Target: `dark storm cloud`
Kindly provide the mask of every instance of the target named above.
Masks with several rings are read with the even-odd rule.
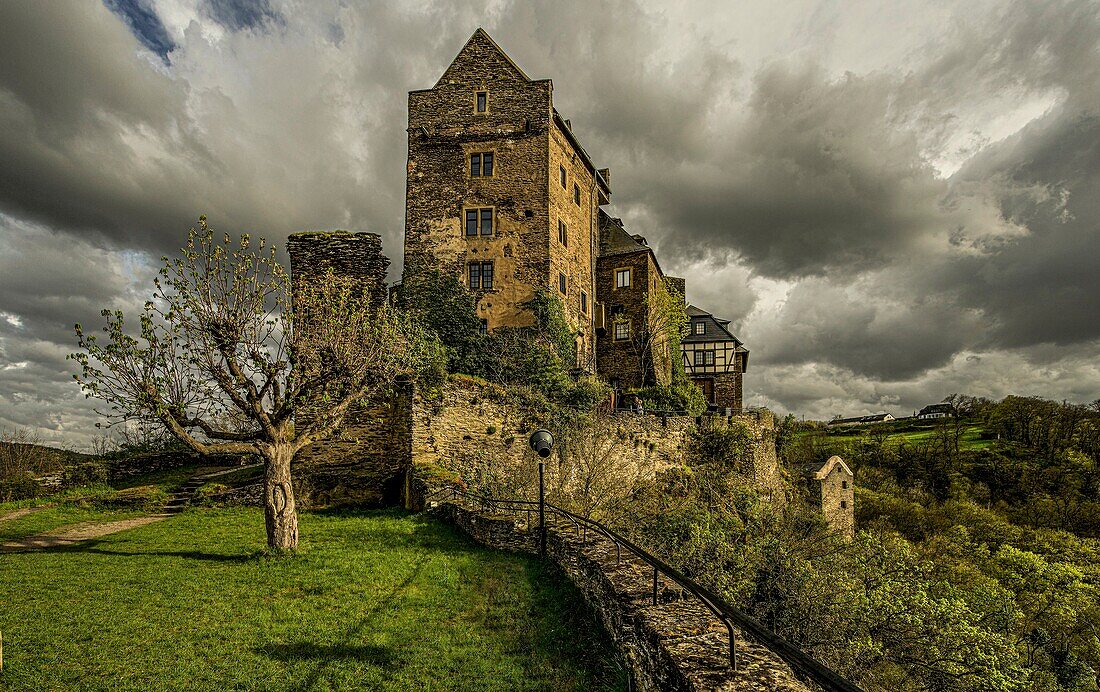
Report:
[[[140,306],[156,256],[174,250],[197,214],[206,212],[219,230],[254,230],[278,242],[294,230],[340,228],[381,232],[396,273],[400,270],[406,143],[406,91],[431,86],[476,26],[483,25],[533,78],[554,78],[556,104],[599,165],[612,167],[613,212],[656,245],[664,270],[688,278],[689,299],[730,319],[753,353],[746,389],[750,401],[823,416],[853,408],[903,410],[960,390],[1001,397],[1012,390],[1095,399],[1100,284],[1093,276],[1100,245],[1099,11],[1095,2],[1005,2],[989,10],[967,3],[940,8],[944,24],[922,24],[923,44],[870,67],[828,62],[829,41],[843,39],[851,10],[827,4],[759,8],[759,25],[732,23],[729,4],[694,2],[672,8],[624,0],[565,4],[475,0],[421,5],[330,2],[111,0],[103,4],[0,3],[0,272],[0,425],[36,425],[67,437],[87,433],[92,417],[65,370],[73,321],[94,322],[100,306]],[[902,7],[872,13],[870,44],[882,46],[908,38]],[[762,34],[777,45],[752,48]]]

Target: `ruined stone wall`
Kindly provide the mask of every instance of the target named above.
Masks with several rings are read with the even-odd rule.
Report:
[[[653,570],[626,550],[617,552],[609,540],[591,533],[579,534],[574,528],[551,517],[548,522],[546,557],[558,565],[577,587],[601,621],[627,666],[633,689],[666,692],[742,691],[749,690],[810,690],[778,655],[736,629],[738,666],[735,672],[730,665],[728,635],[724,626],[699,601],[663,576],[657,579],[657,604],[652,601]],[[485,513],[452,501],[441,501],[431,510],[481,543],[494,548],[526,553],[538,553],[537,528],[527,526],[521,514],[519,524],[507,515]]]
[[[743,474],[775,502],[785,502],[784,483],[775,444],[775,416],[765,408],[751,411],[743,412],[730,417],[716,416],[706,416],[700,419],[703,427],[716,427],[732,425],[745,425],[751,436],[750,453],[743,463]]]
[[[536,486],[537,460],[528,447],[527,438],[537,427],[547,427],[557,433],[560,423],[512,398],[507,390],[471,378],[455,377],[443,390],[441,399],[428,401],[418,397],[413,411],[412,436],[412,454],[419,473],[428,475],[443,472],[470,488],[514,484],[513,494],[528,496]],[[662,417],[650,415],[616,414],[607,418],[615,441],[614,456],[621,467],[631,471],[628,475],[652,478],[656,473],[685,463],[686,436],[697,425],[691,417]],[[558,484],[557,467],[553,460],[547,466],[549,487]]]
[[[376,302],[384,302],[387,296],[387,276],[389,261],[382,251],[381,239],[378,234],[361,232],[354,233],[343,231],[321,232],[296,232],[288,237],[287,250],[290,259],[291,275],[294,281],[320,280],[329,269],[339,275],[360,279],[362,288],[367,289]]]
[[[399,385],[395,391],[367,404],[356,404],[349,409],[340,430],[331,438],[316,443],[301,451],[295,461],[294,476],[305,506],[354,505],[368,506],[398,503],[404,477],[411,463],[411,388]],[[292,233],[287,242],[293,286],[299,286],[302,282],[321,281],[329,268],[340,275],[359,278],[377,302],[385,300],[388,260],[382,253],[380,236],[369,233],[338,232]],[[295,411],[295,422],[300,426],[309,422],[316,407],[324,405],[319,401],[307,401],[299,404]]]
[[[294,478],[308,507],[345,506],[393,506],[401,503],[406,477],[412,464],[412,390],[410,386],[399,384],[393,392],[365,405],[356,405],[349,409],[344,425],[331,437],[308,446],[300,452],[295,461]]]
[[[547,427],[558,434],[557,422],[511,398],[507,390],[470,378],[454,377],[442,391],[442,398],[431,402],[418,397],[412,412],[411,445],[415,473],[428,480],[427,487],[435,480],[459,483],[468,488],[497,487],[503,497],[530,497],[537,486],[537,460],[526,444],[528,435],[538,427]],[[651,478],[668,469],[688,465],[689,435],[699,426],[729,425],[731,420],[747,425],[752,436],[751,453],[745,464],[745,475],[777,501],[783,499],[782,481],[775,445],[774,417],[766,409],[732,417],[706,416],[702,418],[615,413],[607,419],[615,444],[612,453],[625,478]],[[570,491],[569,479],[558,477],[560,458],[556,454],[547,465],[547,487]]]

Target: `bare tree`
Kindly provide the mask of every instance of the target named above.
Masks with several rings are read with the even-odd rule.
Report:
[[[559,465],[552,475],[555,498],[577,513],[589,518],[604,516],[628,499],[642,480],[653,476],[655,471],[650,465],[643,463],[644,456],[631,448],[626,448],[616,433],[615,417],[599,408],[575,418],[559,432]]]
[[[276,550],[294,549],[298,542],[298,524],[290,462],[302,448],[333,433],[351,405],[385,392],[399,375],[415,374],[439,357],[439,348],[405,317],[370,295],[360,282],[330,273],[321,281],[296,285],[292,304],[289,276],[262,239],[255,250],[247,233],[235,245],[227,233],[220,242],[202,216],[197,230],[192,228],[179,258],[165,258],[152,299],[145,304],[136,338],[126,330],[122,311],[104,310],[104,339],[75,326],[81,351],[72,355],[82,368],[76,378],[86,395],[110,403],[109,424],[131,420],[156,421],[189,447],[202,454],[255,452],[265,463],[264,500],[268,546]],[[302,403],[310,403],[308,420],[294,414]]]
[[[42,446],[40,435],[24,428],[17,428],[12,430],[0,430],[0,480],[47,472],[55,469],[58,465],[57,457],[48,449]]]

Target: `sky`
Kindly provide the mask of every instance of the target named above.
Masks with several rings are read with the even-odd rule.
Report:
[[[430,87],[477,27],[483,27],[532,78],[552,78],[555,103],[598,165],[612,168],[612,214],[650,240],[668,273],[686,277],[689,301],[726,319],[751,352],[744,402],[815,419],[882,411],[902,415],[956,392],[996,398],[1015,393],[1088,403],[1100,394],[1100,3],[1021,0],[821,1],[577,1],[466,0],[450,3],[334,0],[94,0],[80,3],[0,2],[0,428],[29,427],[48,442],[81,447],[97,435],[95,407],[73,383],[74,323],[97,325],[104,306],[136,312],[150,293],[159,258],[181,246],[200,213],[218,230],[259,234],[281,243],[291,231],[338,229],[379,232],[399,278],[403,227],[407,91]]]

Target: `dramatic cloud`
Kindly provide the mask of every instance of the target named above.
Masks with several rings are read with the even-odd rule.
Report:
[[[902,413],[958,390],[997,397],[1016,391],[1084,401],[1100,397],[1100,282],[1095,278],[1100,238],[1100,6],[1087,0],[1040,3],[1018,0],[921,4],[752,3],[688,2],[646,6],[632,0],[556,3],[480,0],[439,3],[292,2],[288,0],[108,0],[98,3],[0,3],[0,268],[0,426],[35,426],[52,439],[82,443],[94,432],[92,411],[71,383],[72,322],[95,323],[100,306],[139,306],[158,257],[173,250],[200,212],[221,229],[257,231],[278,242],[295,230],[341,228],[380,232],[398,275],[402,240],[407,90],[431,86],[476,26],[484,26],[531,76],[555,79],[555,101],[596,160],[612,169],[614,213],[657,247],[665,271],[687,277],[690,300],[729,319],[752,352],[746,386],[747,401],[814,416],[885,409]]]

